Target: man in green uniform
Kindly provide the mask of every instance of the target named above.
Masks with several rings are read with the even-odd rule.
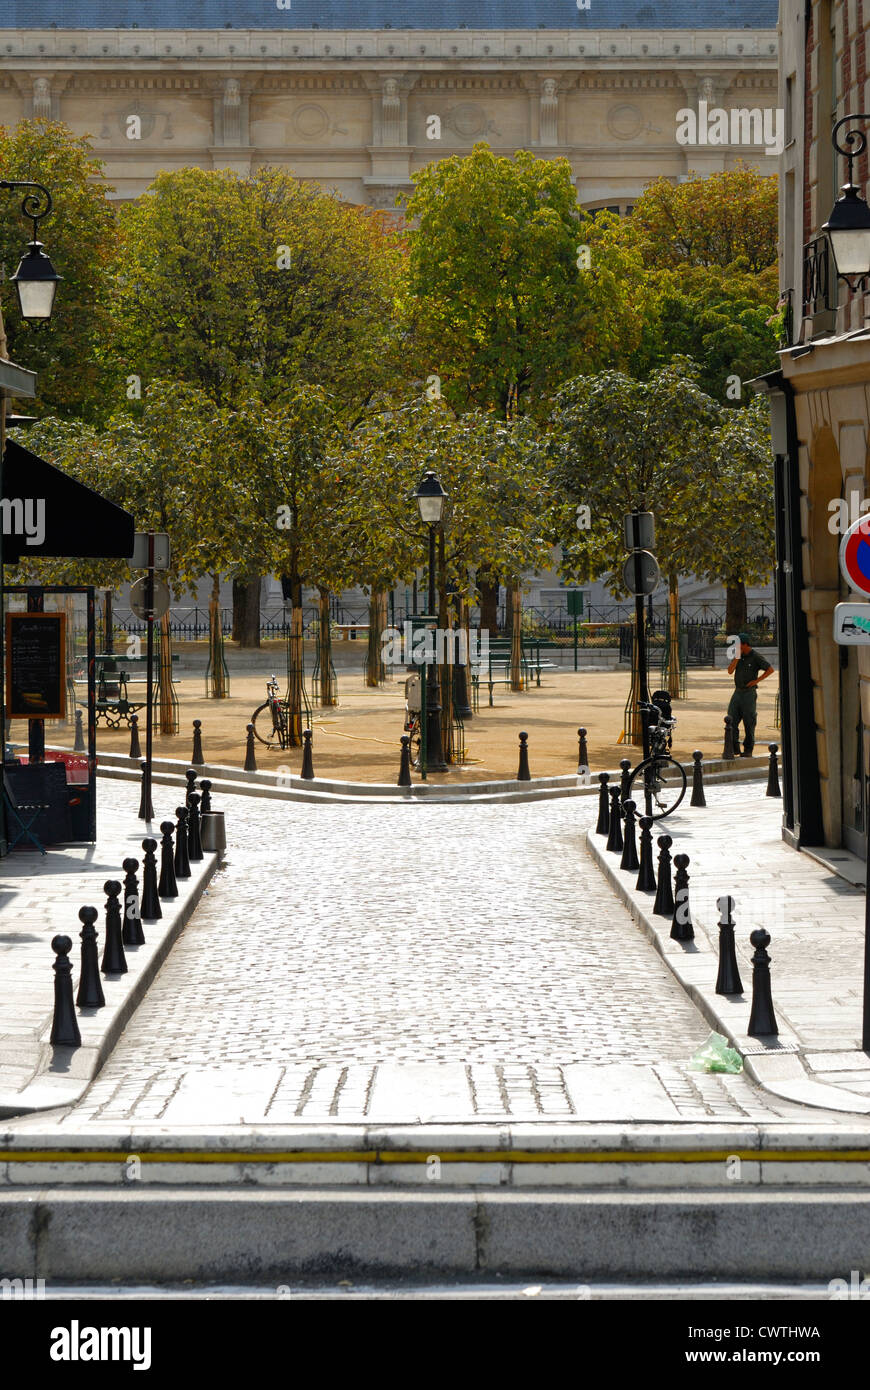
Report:
[[[742,756],[751,756],[753,751],[757,716],[757,685],[773,673],[773,666],[752,649],[747,633],[739,633],[740,655],[732,659],[728,666],[728,673],[734,675],[735,689],[728,706],[728,714],[731,718],[734,736],[735,750],[739,747],[737,729],[740,722],[744,725],[744,743]]]

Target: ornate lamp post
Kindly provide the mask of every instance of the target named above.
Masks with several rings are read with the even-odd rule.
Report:
[[[437,623],[435,569],[435,531],[441,520],[444,503],[447,495],[434,472],[427,470],[413,495],[417,502],[422,520],[429,527],[429,574],[428,613]],[[441,705],[436,657],[437,653],[433,651],[431,660],[427,663],[426,714],[426,772],[442,772],[447,770],[443,749],[441,725]]]
[[[848,160],[847,182],[827,221],[821,229],[828,236],[834,256],[839,277],[846,280],[853,292],[870,274],[870,208],[853,181],[853,162],[867,149],[867,136],[863,130],[853,130],[844,135],[842,145],[838,139],[839,133],[844,126],[860,120],[870,121],[870,114],[857,113],[845,117],[835,124],[832,131],[832,143],[836,152]]]
[[[51,212],[53,203],[50,193],[43,185],[30,181],[0,180],[0,189],[6,190],[20,188],[31,190],[25,194],[21,206],[22,213],[32,221],[32,238],[15,274],[10,278],[16,288],[21,315],[26,321],[38,324],[48,321],[51,317],[57,285],[62,278],[55,270],[38,237],[38,222]]]

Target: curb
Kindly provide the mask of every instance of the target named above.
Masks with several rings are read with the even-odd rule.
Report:
[[[776,1097],[829,1110],[856,1115],[870,1115],[870,1099],[809,1078],[802,1060],[803,1046],[795,1032],[781,1024],[779,1038],[766,1040],[747,1036],[751,997],[721,996],[714,993],[718,965],[718,949],[706,929],[695,922],[695,937],[686,950],[682,943],[671,940],[666,919],[651,916],[652,897],[633,888],[634,873],[622,871],[609,862],[600,839],[590,827],[585,838],[590,853],[621,900],[712,1029],[724,1035],[744,1059],[744,1070],[761,1088]],[[751,976],[751,967],[744,957],[741,963]]]

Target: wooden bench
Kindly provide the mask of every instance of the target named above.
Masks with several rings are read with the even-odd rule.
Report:
[[[351,623],[347,624],[337,623],[336,626],[342,635],[342,640],[356,640],[358,631],[368,633],[370,624],[357,624]]]

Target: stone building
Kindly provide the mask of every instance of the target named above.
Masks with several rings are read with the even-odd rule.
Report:
[[[467,152],[478,139],[507,154],[521,148],[570,159],[581,203],[626,210],[652,177],[710,173],[743,159],[770,168],[761,145],[681,146],[675,138],[677,112],[700,102],[728,107],[770,108],[776,94],[776,0],[587,0],[484,0],[471,8],[455,0],[154,0],[7,0],[0,15],[0,124],[11,125],[31,114],[61,118],[77,133],[90,133],[119,199],[138,198],[160,170],[195,165],[247,173],[266,163],[286,167],[356,203],[391,209],[417,169],[434,158]]]

